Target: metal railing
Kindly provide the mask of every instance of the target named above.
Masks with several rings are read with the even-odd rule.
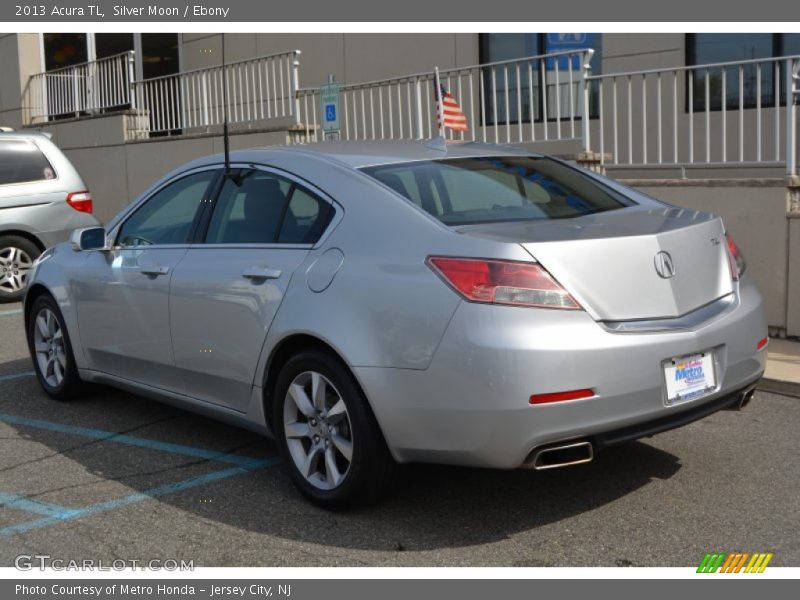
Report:
[[[158,133],[182,133],[192,129],[203,129],[222,124],[224,112],[223,69],[219,66],[194,70],[135,82],[135,106],[140,115],[149,117],[150,131]],[[297,97],[299,60],[300,50],[293,50],[231,63],[225,65],[227,80],[227,108],[229,124],[250,123],[272,119],[297,119]]]
[[[467,116],[468,133],[447,131],[447,138],[498,143],[518,143],[557,140],[583,140],[587,148],[589,142],[588,111],[589,97],[586,84],[593,49],[584,49],[494,62],[440,71],[440,81],[455,97]],[[356,84],[340,85],[340,139],[351,140],[420,139],[438,135],[432,71]],[[319,109],[321,92],[317,87],[298,90],[300,122],[305,126],[304,142],[321,140]]]
[[[132,84],[134,77],[134,53],[130,51],[105,58],[32,75],[23,94],[23,110],[26,123],[32,124],[59,118],[98,113],[106,110],[132,106]]]
[[[583,49],[488,63],[440,71],[440,80],[465,110],[469,131],[445,133],[451,139],[504,143],[568,141],[606,165],[641,167],[751,165],[784,166],[788,175],[797,174],[797,131],[796,108],[800,55],[593,75],[589,66],[594,50]],[[134,108],[140,116],[136,123],[144,135],[202,131],[223,124],[223,67],[211,67],[134,82],[134,54],[127,53],[31,76],[25,94],[26,123],[36,123],[66,116],[78,116],[120,108]],[[249,124],[274,120],[296,129],[293,141],[308,142],[322,139],[319,88],[299,89],[299,49],[227,64],[227,115],[231,124]],[[340,138],[347,140],[423,139],[438,135],[433,71],[340,86]]]
[[[602,161],[612,165],[648,166],[723,165],[785,165],[788,175],[797,173],[797,128],[795,103],[800,56],[788,56],[587,76],[588,85],[596,95],[599,115],[595,150],[599,150]]]

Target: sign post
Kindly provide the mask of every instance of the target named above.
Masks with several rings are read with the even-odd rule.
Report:
[[[339,114],[339,99],[340,93],[339,84],[335,82],[333,75],[329,75],[327,83],[320,87],[322,122],[323,135],[325,140],[340,140]]]

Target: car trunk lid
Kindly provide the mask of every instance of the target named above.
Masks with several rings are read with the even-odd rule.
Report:
[[[489,223],[461,226],[454,229],[461,234],[520,244],[555,277],[596,320],[607,321],[670,318],[681,316],[733,292],[733,288],[721,218],[703,212],[671,207],[653,209],[637,206],[569,219]]]

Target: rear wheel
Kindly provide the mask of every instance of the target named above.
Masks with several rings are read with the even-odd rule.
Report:
[[[31,308],[26,326],[28,342],[38,380],[44,391],[54,399],[69,400],[81,394],[82,386],[76,367],[69,337],[62,314],[55,300],[50,295],[42,295],[35,299]]]
[[[0,302],[11,302],[21,300],[24,294],[27,283],[27,279],[34,261],[41,253],[37,245],[25,238],[13,235],[0,236]]]
[[[325,508],[336,509],[363,505],[377,500],[389,487],[394,469],[394,463],[366,399],[350,372],[336,358],[325,352],[315,350],[300,353],[289,360],[279,373],[274,392],[274,428],[278,444],[294,483],[307,498]]]

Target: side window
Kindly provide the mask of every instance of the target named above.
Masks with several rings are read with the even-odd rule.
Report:
[[[6,139],[0,141],[0,185],[30,182],[55,179],[56,175],[48,160],[35,144],[27,140],[21,139]]]
[[[187,242],[193,220],[209,186],[217,171],[208,170],[184,177],[167,185],[152,196],[125,221],[121,228],[118,238],[118,244],[124,247],[158,244],[181,244]]]
[[[292,183],[287,180],[274,174],[256,170],[252,170],[245,173],[238,183],[230,179],[226,181],[216,202],[206,238],[206,243],[215,244],[254,243],[274,243],[276,239]]]
[[[318,240],[332,216],[332,208],[328,203],[321,200],[302,188],[296,187],[293,192],[285,215],[278,240],[280,243],[297,244],[313,244]]]

